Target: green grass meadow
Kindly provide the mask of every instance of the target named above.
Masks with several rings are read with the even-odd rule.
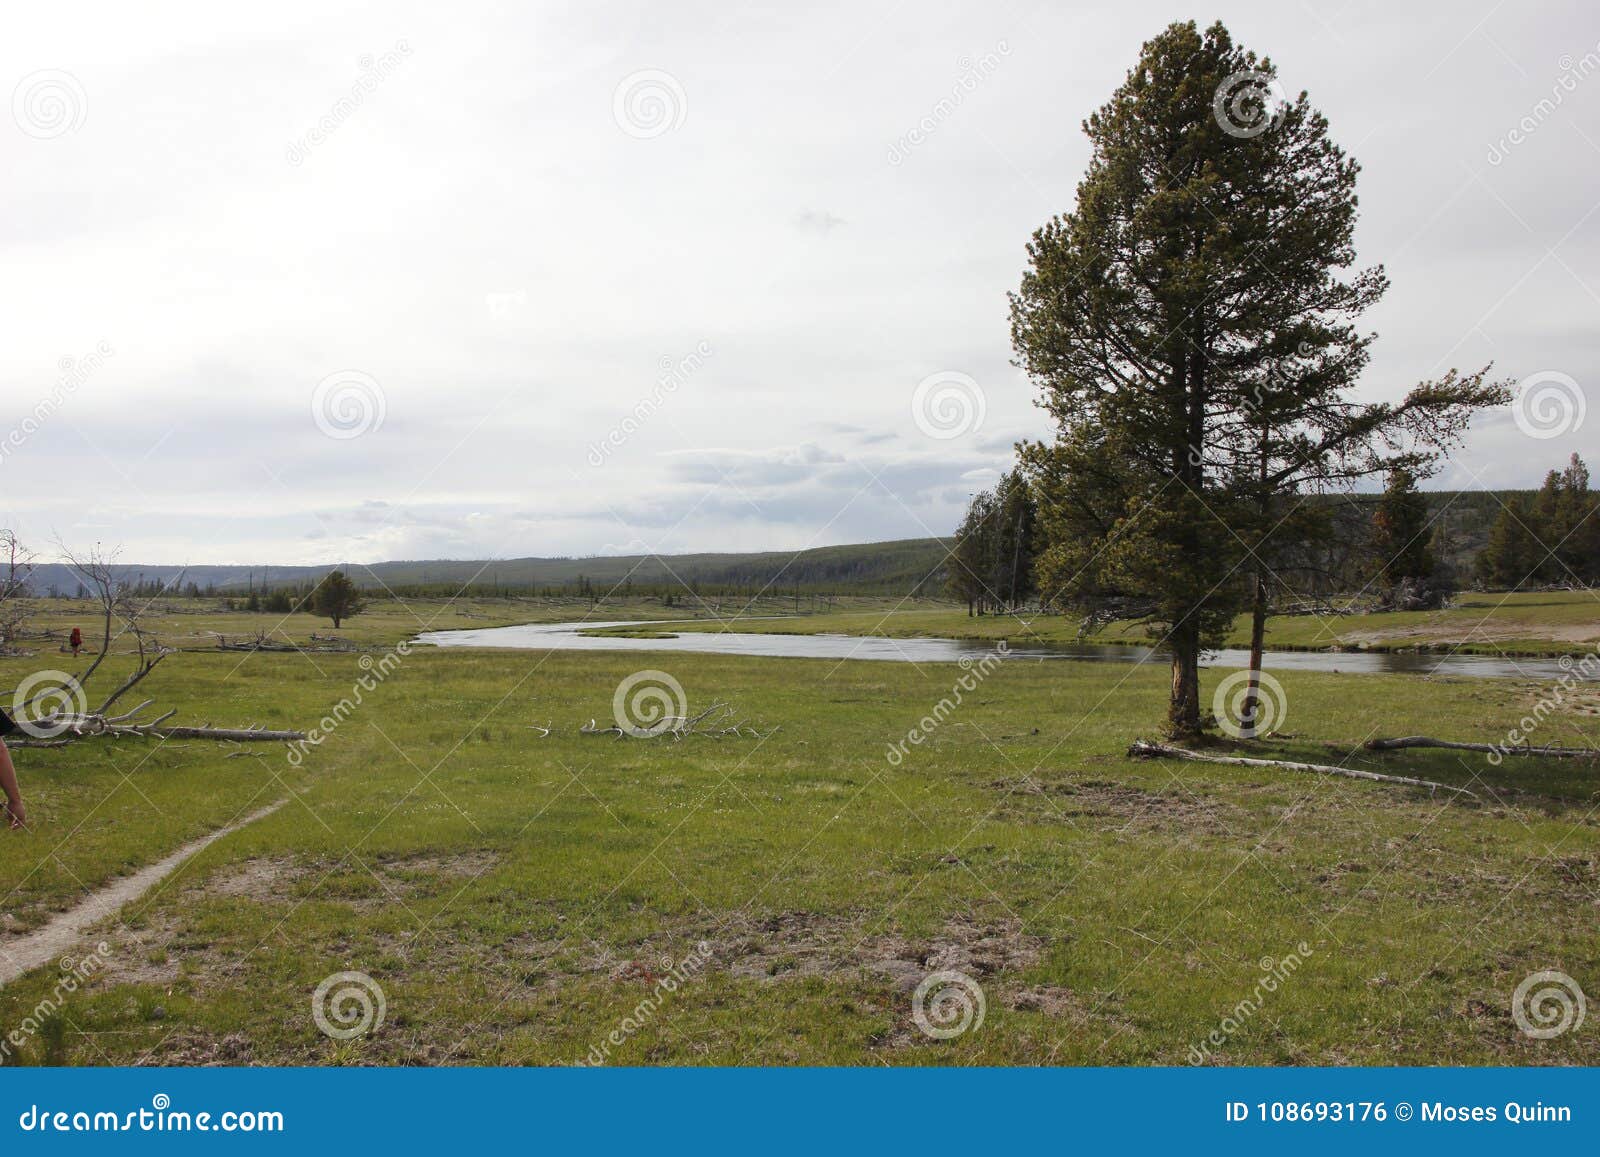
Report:
[[[1366,738],[1419,732],[1495,742],[1549,690],[1531,682],[1285,672],[1284,732],[1249,751],[1412,775],[1472,788],[1477,804],[1403,787],[1286,771],[1128,759],[1129,742],[1158,734],[1167,686],[1164,670],[1010,657],[895,759],[887,754],[972,672],[959,666],[656,654],[414,649],[300,760],[281,745],[103,739],[16,754],[33,826],[0,842],[0,949],[99,887],[277,798],[287,806],[212,846],[90,938],[108,945],[104,970],[56,1004],[60,974],[44,967],[0,990],[0,1032],[39,1020],[5,1059],[12,1064],[577,1064],[600,1053],[608,1064],[1188,1064],[1283,1064],[1600,1064],[1600,1023],[1542,1041],[1518,1030],[1511,993],[1530,972],[1559,969],[1600,994],[1600,764],[1439,752],[1366,753]],[[379,653],[245,654],[206,650],[201,622],[179,624],[198,648],[170,657],[140,689],[183,721],[309,728],[351,696]],[[617,685],[647,666],[670,673],[693,708],[724,700],[768,737],[620,739],[580,735],[580,724],[609,721]],[[382,1024],[348,1041],[321,1032],[311,1012],[318,984],[339,972],[365,972],[383,993]],[[944,969],[971,978],[969,1029],[939,1040],[917,1026],[918,978]],[[1538,741],[1600,744],[1600,701],[1586,690],[1546,719]],[[380,606],[342,632],[371,647],[392,644],[441,608]],[[484,603],[432,615],[442,627],[538,617]],[[660,980],[696,952],[707,961],[665,993]],[[0,662],[6,685],[56,656]],[[329,628],[306,619],[280,628],[300,640]]]

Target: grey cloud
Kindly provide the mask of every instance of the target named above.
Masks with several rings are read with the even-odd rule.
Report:
[[[0,520],[39,542],[61,533],[117,538],[138,561],[307,561],[485,553],[580,554],[641,538],[686,549],[799,545],[949,531],[969,490],[1010,461],[1013,440],[1049,433],[1033,388],[1010,362],[1005,294],[1016,287],[1032,230],[1070,205],[1088,153],[1075,124],[1106,99],[1165,15],[1131,5],[1085,17],[1066,5],[1019,10],[938,0],[908,23],[883,4],[833,4],[808,17],[695,2],[666,13],[639,0],[608,8],[350,9],[283,0],[271,34],[245,15],[99,3],[22,6],[7,25],[13,70],[66,68],[88,96],[80,128],[51,141],[0,131],[0,314],[0,385],[15,412],[50,389],[58,360],[110,340],[117,354],[0,466]],[[1498,161],[1487,150],[1551,91],[1563,58],[1594,50],[1589,7],[1567,0],[1524,11],[1473,0],[1454,10],[1464,35],[1440,39],[1436,13],[1393,7],[1291,15],[1263,0],[1230,7],[1229,26],[1328,114],[1334,135],[1363,164],[1360,263],[1386,263],[1395,286],[1370,321],[1380,334],[1365,396],[1389,398],[1452,365],[1520,376],[1557,368],[1590,389],[1589,429],[1532,446],[1502,414],[1479,422],[1436,485],[1533,486],[1572,450],[1591,450],[1600,408],[1600,333],[1592,324],[1600,263],[1600,215],[1589,212],[1600,155],[1584,138],[1600,109],[1600,76],[1589,76]],[[910,413],[916,383],[940,368],[971,374],[988,402],[981,434],[945,444],[922,436]],[[311,419],[310,391],[334,369],[360,369],[382,384],[382,428],[349,441],[327,437]],[[612,92],[631,70],[669,71],[688,99],[683,124],[653,140],[630,137],[613,120]],[[359,59],[405,37],[414,53],[295,166],[284,153],[360,75]],[[957,58],[976,58],[1004,39],[1012,46],[1000,69],[894,166],[885,154],[952,88]],[[662,394],[660,359],[677,362],[703,343],[713,352]],[[634,426],[597,468],[589,449],[628,420]],[[34,60],[36,44],[71,46]]]

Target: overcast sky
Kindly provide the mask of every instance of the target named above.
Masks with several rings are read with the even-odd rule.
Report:
[[[1456,365],[1573,384],[1594,401],[1600,362],[1600,11],[1589,3],[1320,4],[1008,3],[674,4],[280,3],[243,9],[210,3],[21,5],[7,11],[0,75],[12,108],[0,117],[0,388],[0,519],[34,542],[119,543],[129,561],[239,563],[770,549],[949,533],[967,497],[1008,464],[1014,439],[1046,432],[1029,383],[1010,363],[1005,293],[1018,283],[1030,232],[1071,202],[1088,155],[1080,121],[1115,89],[1145,40],[1173,19],[1224,20],[1242,45],[1270,55],[1291,92],[1304,88],[1363,167],[1360,255],[1386,265],[1394,286],[1369,321],[1381,335],[1366,390],[1378,398]],[[1482,420],[1437,486],[1531,486],[1575,449],[1600,460],[1600,414],[1532,439],[1506,413]]]

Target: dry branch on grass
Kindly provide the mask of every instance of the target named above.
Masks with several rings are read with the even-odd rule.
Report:
[[[1431,793],[1442,790],[1478,799],[1477,795],[1468,789],[1417,778],[1384,774],[1346,767],[1290,761],[1227,756],[1198,752],[1174,746],[1137,741],[1129,749],[1128,754],[1133,757],[1146,758],[1173,758],[1228,765],[1282,769],[1337,776],[1425,788]]]
[[[1448,741],[1426,736],[1408,736],[1393,738],[1370,739],[1365,745],[1370,750],[1391,750],[1417,748],[1433,748],[1513,755],[1564,758],[1600,758],[1600,749],[1525,745],[1516,746],[1481,743]]]
[[[579,729],[580,734],[592,736],[608,735],[618,739],[627,738],[651,739],[666,736],[679,740],[691,735],[712,738],[721,738],[747,736],[760,739],[770,738],[779,729],[775,726],[766,733],[746,724],[742,718],[735,718],[734,708],[719,700],[697,714],[681,716],[665,716],[652,722],[648,727],[599,726],[595,719]]]
[[[59,713],[33,721],[32,726],[44,736],[38,739],[19,739],[10,741],[10,746],[31,747],[61,747],[75,740],[99,736],[118,738],[137,737],[168,739],[210,739],[235,742],[284,742],[306,739],[306,733],[294,730],[270,730],[258,725],[236,728],[201,726],[164,725],[177,711],[171,710],[144,722],[134,718],[150,707],[153,701],[147,701],[131,711],[110,717],[100,712]]]
[[[301,649],[289,642],[271,639],[263,633],[258,633],[255,638],[243,640],[231,640],[226,636],[219,633],[216,637],[216,649],[226,651],[251,653],[258,652],[271,652],[294,653]]]
[[[111,708],[176,650],[162,646],[141,621],[146,606],[137,604],[114,573],[114,554],[95,549],[80,558],[62,546],[62,555],[99,600],[104,635],[100,649],[83,672],[68,677],[66,685],[77,708],[30,718],[28,708],[59,689],[43,688],[18,707],[26,728],[35,738],[12,740],[12,747],[59,747],[80,739],[99,736],[174,739],[212,739],[236,742],[282,742],[305,739],[304,731],[270,730],[255,724],[242,727],[168,726],[175,709],[143,721],[137,717],[154,705],[149,699],[128,711],[111,715]],[[135,668],[92,710],[88,706],[87,684],[111,650],[113,639],[127,634],[134,640]]]

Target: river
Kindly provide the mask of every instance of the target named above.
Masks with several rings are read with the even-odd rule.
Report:
[[[575,622],[424,632],[415,642],[435,646],[585,651],[690,652],[749,656],[943,663],[977,659],[995,647],[990,641],[931,638],[889,638],[832,634],[809,635],[723,631],[684,631],[670,637],[643,638],[587,635],[580,632],[617,627],[673,629],[684,625],[683,621],[631,622]],[[1474,655],[1359,652],[1268,651],[1264,664],[1271,669],[1360,674],[1401,674],[1517,678],[1545,681],[1600,676],[1600,663],[1578,664],[1566,660],[1508,658]],[[1166,663],[1166,656],[1140,646],[1011,642],[1008,649],[1012,659],[1071,660],[1125,664]],[[1224,649],[1207,654],[1206,666],[1246,667],[1249,653],[1241,649]]]

